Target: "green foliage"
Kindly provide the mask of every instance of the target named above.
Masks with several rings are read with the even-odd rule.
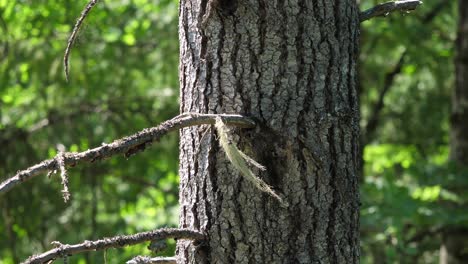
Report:
[[[20,0],[0,1],[0,144],[0,174],[2,180],[15,172],[56,154],[57,145],[62,144],[70,151],[81,151],[152,126],[177,114],[178,87],[177,1],[167,0],[100,1],[90,13],[81,30],[70,58],[71,68],[69,84],[65,81],[62,63],[64,50],[73,25],[87,1],[41,0],[30,1]],[[87,165],[79,165],[69,170],[72,201],[65,205],[61,197],[60,176],[54,175],[50,178],[40,176],[0,197],[2,215],[0,222],[0,253],[3,263],[18,263],[30,255],[52,248],[50,242],[57,240],[69,244],[119,234],[125,234],[177,224],[177,134],[165,138],[155,146],[127,160],[123,156]],[[144,245],[119,250],[108,250],[107,259],[113,263],[121,263],[137,254],[150,254]],[[69,260],[74,263],[103,263],[103,252],[76,255]]]
[[[448,161],[449,151],[448,145],[450,102],[450,97],[454,84],[453,47],[456,36],[456,1],[432,1],[426,1],[417,10],[407,15],[395,13],[385,18],[377,18],[362,24],[362,39],[360,76],[362,125],[364,133],[370,117],[375,109],[375,103],[385,84],[386,79],[395,68],[403,53],[405,53],[401,70],[392,76],[393,81],[384,98],[384,106],[381,111],[375,133],[367,138],[364,148],[364,168],[361,189],[362,206],[361,211],[361,225],[362,263],[438,263],[438,252],[441,242],[440,231],[447,226],[456,225],[468,226],[468,212],[459,209],[468,202],[467,197],[453,191],[455,186],[462,190],[468,186],[468,171],[456,167]],[[374,5],[378,1],[361,1],[364,8]]]
[[[384,256],[391,263],[415,263],[422,260],[423,256],[428,257],[421,263],[437,263],[436,253],[441,243],[436,234],[444,227],[456,225],[468,227],[468,214],[458,206],[468,203],[468,197],[453,193],[454,186],[468,186],[468,171],[464,170],[446,162],[441,163],[440,156],[448,157],[447,148],[443,148],[429,156],[424,156],[413,146],[391,145],[371,145],[366,147],[364,156],[366,164],[365,181],[361,188],[363,204],[362,209],[362,241],[366,259],[374,264],[377,252],[374,248],[385,249]],[[374,262],[370,261],[373,256]]]
[[[0,176],[2,180],[15,172],[39,161],[57,155],[57,145],[62,144],[70,151],[82,151],[153,125],[176,114],[178,82],[177,0],[146,0],[100,1],[86,19],[70,56],[71,70],[69,83],[65,82],[62,61],[67,39],[77,18],[87,1],[43,0],[0,0]],[[450,91],[453,87],[453,42],[455,38],[456,1],[447,1],[438,9],[439,1],[427,1],[412,14],[392,14],[386,18],[375,18],[362,24],[362,41],[359,78],[363,132],[375,109],[375,104],[388,77],[404,53],[403,66],[394,75],[374,132],[366,138],[362,187],[361,234],[362,263],[436,263],[440,241],[439,230],[448,225],[468,225],[468,214],[459,207],[467,203],[467,194],[453,191],[468,186],[468,172],[448,162],[448,144]],[[1,197],[0,246],[1,263],[18,263],[29,255],[47,250],[54,239],[69,244],[116,234],[124,234],[177,224],[177,138],[173,135],[165,138],[155,146],[127,160],[122,156],[69,169],[72,201],[64,205],[60,192],[60,178],[40,176]],[[118,250],[107,250],[106,257],[109,263],[121,263],[139,254],[151,254],[143,245]],[[103,263],[103,252],[72,256],[71,263]],[[361,0],[361,10],[382,1]],[[175,244],[171,241],[165,255],[173,252]]]

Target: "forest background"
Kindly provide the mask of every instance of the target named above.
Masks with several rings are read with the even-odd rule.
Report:
[[[178,2],[174,0],[137,0],[101,1],[92,11],[81,30],[71,56],[70,81],[66,83],[62,65],[63,55],[69,34],[86,1],[42,0],[0,0],[0,179],[4,180],[15,172],[57,154],[57,150],[82,151],[155,125],[178,114]],[[466,171],[456,170],[449,161],[450,103],[454,82],[454,48],[458,10],[457,1],[429,0],[410,14],[394,13],[385,18],[375,18],[361,24],[361,48],[358,86],[360,95],[363,166],[361,178],[361,263],[438,263],[442,228],[448,225],[468,225],[468,210],[462,210],[468,198],[451,192],[452,185],[467,186]],[[71,243],[177,225],[178,217],[178,134],[172,134],[143,152],[129,158],[118,156],[105,161],[79,166],[69,170],[72,199],[68,204],[62,200],[60,176],[38,177],[0,197],[0,264],[18,263],[31,255],[49,249],[52,241]],[[145,244],[121,249],[108,250],[105,257],[113,263],[122,263],[138,254],[150,254]],[[73,256],[72,263],[103,263],[103,252],[94,252]],[[362,0],[361,11],[374,5],[380,1]],[[172,241],[162,254],[172,255],[175,245]]]

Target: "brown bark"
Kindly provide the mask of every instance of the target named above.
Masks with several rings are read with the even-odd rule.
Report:
[[[256,129],[233,131],[234,142],[245,152],[267,167],[267,172],[256,171],[257,175],[273,187],[288,202],[289,208],[281,207],[277,200],[255,188],[252,183],[243,179],[226,158],[218,143],[214,130],[211,126],[187,128],[181,131],[180,155],[180,226],[205,231],[209,238],[206,244],[194,245],[189,242],[177,242],[177,263],[359,263],[359,202],[357,168],[359,136],[359,112],[355,87],[356,60],[358,51],[359,15],[355,0],[327,1],[242,0],[232,1],[180,0],[180,56],[181,112],[220,113],[238,113],[253,117],[257,122]]]
[[[468,166],[468,1],[464,0],[459,0],[459,18],[456,44],[455,71],[455,86],[452,99],[451,133],[450,138],[450,160],[460,167]],[[449,226],[443,233],[443,242],[440,253],[440,264],[450,264],[467,263],[468,259],[468,228],[464,227],[457,227]],[[454,192],[466,191],[466,188],[460,188]]]

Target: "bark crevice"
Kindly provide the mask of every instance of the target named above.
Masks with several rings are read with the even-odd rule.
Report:
[[[210,239],[206,254],[194,255],[187,244],[178,243],[182,263],[229,263],[359,263],[358,222],[358,188],[355,162],[359,120],[354,80],[359,26],[359,16],[355,1],[268,1],[253,1],[236,1],[235,7],[223,11],[223,0],[219,4],[216,15],[211,15],[203,31],[198,30],[196,21],[180,19],[191,26],[181,28],[181,74],[185,74],[181,81],[182,111],[208,112],[221,113],[243,113],[255,119],[258,125],[255,129],[240,132],[233,131],[232,141],[243,151],[268,168],[266,172],[257,172],[259,177],[283,195],[291,207],[283,209],[276,200],[260,191],[248,181],[244,180],[226,158],[211,131],[203,138],[203,133],[191,133],[185,130],[181,133],[181,203],[186,207],[194,206],[192,201],[197,201],[196,212],[181,209],[181,223],[192,224],[189,220],[195,212],[201,229],[207,231]],[[189,11],[181,0],[181,18],[187,12],[208,12],[208,6]],[[184,164],[197,160],[198,170],[188,170]],[[198,97],[203,97],[202,103],[188,104]],[[198,194],[193,192],[193,184],[199,184]],[[196,0],[199,7],[208,3]],[[207,15],[195,14],[187,18]],[[200,149],[196,154],[190,149]]]

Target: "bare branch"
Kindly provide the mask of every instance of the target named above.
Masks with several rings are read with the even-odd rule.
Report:
[[[153,258],[144,256],[138,256],[126,262],[128,264],[176,264],[176,258],[174,257],[157,257]]]
[[[90,0],[83,10],[80,16],[76,22],[74,27],[72,33],[69,38],[68,41],[64,56],[64,65],[66,78],[67,82],[69,79],[69,57],[71,50],[72,47],[75,41],[82,24],[89,13],[93,7],[97,4],[98,0]]]
[[[203,233],[194,230],[186,229],[166,228],[168,229],[161,229],[129,235],[117,236],[109,238],[105,238],[94,241],[85,241],[79,244],[72,245],[56,243],[57,247],[41,254],[29,257],[23,264],[48,263],[58,258],[69,256],[79,253],[90,251],[104,250],[110,248],[121,248],[126,246],[133,245],[148,241],[171,238],[178,239],[185,239],[197,241],[202,241],[206,239],[206,237]]]
[[[97,160],[101,160],[119,154],[124,154],[127,158],[143,150],[154,142],[160,139],[162,136],[185,127],[207,124],[215,124],[216,118],[220,118],[228,125],[246,128],[251,128],[255,126],[255,122],[251,119],[240,115],[218,114],[210,114],[184,113],[170,120],[166,121],[155,127],[145,129],[133,135],[120,139],[118,139],[109,144],[104,143],[100,146],[86,151],[77,153],[67,152],[62,153],[65,166],[72,167],[81,162],[93,162]],[[46,160],[40,163],[18,172],[12,177],[6,180],[0,184],[0,193],[7,192],[16,185],[42,173],[52,170],[55,170],[60,167],[56,158],[52,159]]]
[[[383,3],[371,8],[364,11],[360,13],[360,22],[362,22],[378,16],[386,16],[390,13],[395,11],[399,11],[408,12],[416,9],[420,5],[422,4],[422,1],[416,0],[403,0],[401,1],[394,1]]]

